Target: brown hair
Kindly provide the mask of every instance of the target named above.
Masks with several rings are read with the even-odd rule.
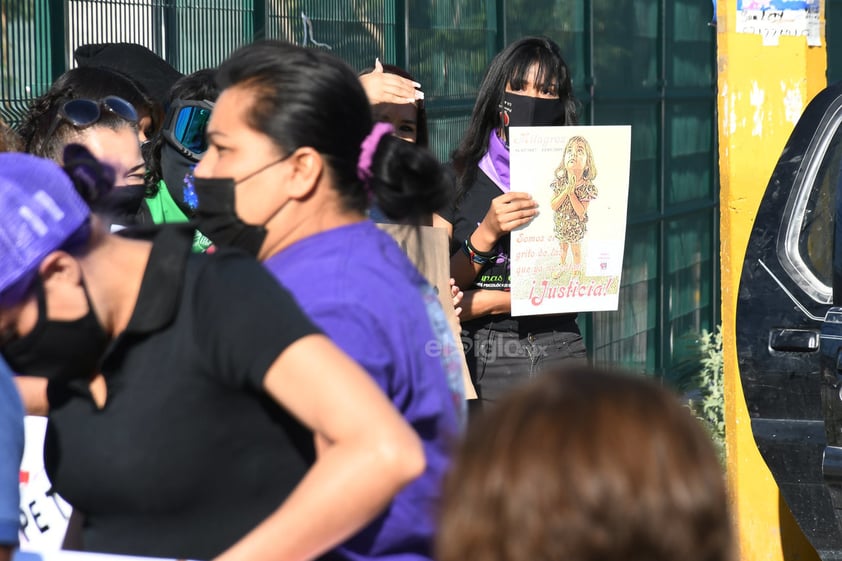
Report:
[[[549,373],[515,392],[472,425],[446,479],[437,546],[437,561],[726,561],[732,558],[732,529],[728,513],[723,472],[708,434],[670,392],[638,376],[581,368]]]
[[[0,118],[0,152],[13,152],[21,150],[21,140],[17,133]]]

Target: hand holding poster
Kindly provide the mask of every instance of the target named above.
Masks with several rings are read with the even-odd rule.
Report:
[[[539,213],[530,223],[512,233],[511,258],[512,316],[610,310],[617,310],[625,236],[630,162],[631,128],[627,126],[566,126],[562,127],[519,127],[510,129],[511,191],[529,192],[538,205]]]

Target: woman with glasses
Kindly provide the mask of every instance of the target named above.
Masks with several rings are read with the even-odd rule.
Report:
[[[428,560],[432,558],[433,514],[438,500],[440,479],[448,463],[451,441],[459,431],[464,397],[457,347],[436,294],[391,237],[366,218],[366,210],[374,203],[392,220],[416,221],[439,207],[445,199],[444,172],[432,153],[391,135],[392,126],[373,122],[369,102],[355,72],[332,54],[277,41],[266,41],[240,48],[221,65],[216,80],[222,89],[208,125],[209,148],[195,170],[198,228],[217,245],[236,245],[256,255],[325,333],[368,372],[422,439],[427,463],[424,474],[395,496],[375,520],[332,552],[338,558],[357,561],[380,559]],[[352,501],[350,488],[332,497],[338,506]],[[329,453],[333,443],[317,438],[319,453]],[[271,551],[279,537],[266,535],[265,548]]]
[[[151,242],[110,235],[77,192],[93,203],[110,193],[95,161],[79,156],[66,175],[55,163],[26,154],[0,154],[0,327],[0,351],[15,373],[47,377],[49,416],[44,458],[53,488],[84,518],[81,547],[86,551],[180,559],[311,560],[349,535],[375,516],[395,493],[424,469],[424,458],[419,439],[368,376],[307,319],[289,294],[253,258],[238,251],[191,255],[192,232],[178,227],[161,228]],[[314,461],[313,435],[326,444]]]
[[[99,160],[109,165],[114,171],[116,184],[119,190],[114,199],[114,207],[109,210],[109,219],[115,224],[122,226],[134,224],[145,192],[144,179],[146,168],[141,152],[138,123],[143,117],[129,100],[140,96],[136,86],[125,77],[103,68],[75,68],[62,75],[47,92],[32,102],[20,128],[25,151],[61,163],[64,149],[70,143],[82,144]]]

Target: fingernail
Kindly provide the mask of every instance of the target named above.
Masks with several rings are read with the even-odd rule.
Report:
[[[424,92],[419,90],[416,90],[415,95],[415,100],[424,100],[425,96],[424,97]]]
[[[417,82],[413,82],[414,87],[417,88],[421,88],[421,84]]]

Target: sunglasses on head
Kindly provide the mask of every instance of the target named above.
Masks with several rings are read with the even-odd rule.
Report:
[[[175,100],[169,108],[162,132],[165,139],[183,155],[195,161],[199,161],[207,148],[206,130],[214,106],[213,102],[205,100]]]
[[[123,98],[116,96],[107,96],[99,100],[94,100],[82,98],[69,100],[60,105],[52,124],[43,138],[39,150],[43,148],[44,143],[48,141],[63,122],[67,122],[75,128],[82,129],[89,127],[100,121],[104,113],[111,113],[128,122],[134,124],[138,123],[138,115],[133,105]]]

